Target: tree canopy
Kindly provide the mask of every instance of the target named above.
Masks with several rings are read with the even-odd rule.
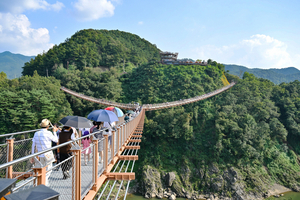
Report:
[[[66,39],[66,41],[58,45],[56,45],[47,52],[36,56],[35,59],[31,59],[31,61],[25,63],[22,74],[25,75],[32,75],[35,70],[41,75],[46,76],[48,72],[49,76],[53,74],[59,66],[62,66],[68,70],[69,65],[75,65],[80,70],[86,67],[101,67],[108,68],[123,65],[124,62],[129,62],[138,65],[152,61],[156,61],[160,59],[159,54],[159,50],[156,46],[134,34],[116,30],[101,30],[87,29],[76,32],[71,38]]]

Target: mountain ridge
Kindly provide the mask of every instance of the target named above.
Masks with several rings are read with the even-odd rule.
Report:
[[[20,54],[16,54],[12,53],[9,51],[5,51],[1,53],[0,54],[0,71],[1,71],[5,72],[8,78],[11,79],[15,78],[20,77],[23,69],[22,68],[26,62],[30,61],[32,59],[36,57],[34,56],[27,56]]]
[[[223,64],[225,67],[225,71],[229,70],[229,73],[238,76],[242,77],[245,71],[246,72],[251,73],[260,78],[264,78],[269,80],[276,84],[280,84],[280,83],[284,82],[288,83],[293,81],[298,80],[300,81],[300,70],[294,67],[280,68],[281,69],[272,68],[268,69],[252,68],[248,68],[244,66],[232,64]]]

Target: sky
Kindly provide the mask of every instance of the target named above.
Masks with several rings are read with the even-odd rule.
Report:
[[[46,52],[54,45],[58,45],[77,32],[83,29],[95,29],[118,30],[133,33],[156,45],[162,51],[179,52],[179,58],[188,58],[205,60],[211,59],[220,63],[242,65],[251,68],[284,68],[293,66],[300,69],[300,0],[171,0],[33,0],[0,0],[0,53],[6,51],[32,56]]]

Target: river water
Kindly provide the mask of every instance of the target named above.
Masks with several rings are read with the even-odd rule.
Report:
[[[300,200],[300,193],[298,192],[288,192],[283,194],[285,195],[283,196],[278,198],[270,197],[272,198],[267,198],[267,200],[273,200],[271,199],[276,200]],[[144,196],[131,194],[127,196],[126,200],[147,200],[143,197]],[[187,200],[184,198],[176,198],[176,200]],[[159,200],[156,198],[152,198],[149,200]]]

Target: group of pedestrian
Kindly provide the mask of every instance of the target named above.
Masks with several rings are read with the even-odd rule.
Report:
[[[52,125],[49,119],[43,119],[40,124],[41,130],[37,131],[34,135],[32,142],[32,154],[38,152],[42,151],[57,145],[76,140],[79,137],[76,129],[72,127],[68,126],[63,126],[62,129],[56,124]],[[101,140],[98,144],[98,150],[100,158],[99,160],[99,164],[103,163],[103,152],[104,148],[103,139],[103,132],[108,135],[109,144],[108,149],[110,150],[111,146],[112,134],[112,130],[114,129],[115,123],[101,122],[93,122],[94,126],[89,129],[86,128],[81,130],[83,132],[82,136],[86,136],[92,133],[96,133],[94,135],[96,139]],[[70,143],[59,148],[55,149],[54,153],[55,157],[55,163],[58,164],[64,162],[61,167],[63,174],[63,179],[70,178],[69,170],[71,169],[72,164],[72,160],[64,161],[72,156],[71,148],[72,144]],[[90,160],[91,149],[90,146],[91,142],[92,142],[90,137],[84,137],[81,141],[83,148],[82,154],[84,155],[84,162],[86,166]],[[38,159],[42,166],[47,166],[46,169],[48,171],[53,165],[53,161],[46,160],[45,154],[40,154]],[[47,172],[46,181],[46,185],[49,185],[48,180],[51,172]],[[34,159],[30,159],[32,163],[35,162]],[[52,126],[52,132],[48,130]],[[55,169],[58,170],[58,168]]]
[[[72,127],[64,126],[61,130],[55,123],[54,127],[48,119],[43,119],[40,125],[42,129],[34,134],[32,141],[32,153],[39,152],[49,148],[53,145],[53,146],[74,140],[76,139],[77,131]],[[72,156],[71,149],[71,143],[55,150],[54,152],[56,163],[62,162]],[[47,171],[51,168],[53,164],[53,160],[48,161],[46,154],[42,154],[37,157],[39,157],[39,161],[43,166],[47,166],[46,169]],[[63,178],[66,179],[70,177],[69,171],[71,167],[72,163],[69,159],[65,164],[62,165]],[[48,179],[52,171],[47,172],[46,178],[46,185],[48,185]],[[48,130],[52,125],[52,132]],[[31,162],[34,162],[34,159],[31,159]]]
[[[55,168],[55,170],[59,170],[59,167],[61,167],[63,175],[63,179],[67,179],[70,178],[70,170],[72,166],[72,159],[68,159],[72,156],[71,148],[73,143],[69,141],[75,141],[79,136],[77,130],[73,127],[64,125],[61,129],[57,124],[52,125],[49,119],[43,119],[40,124],[41,130],[35,132],[34,136],[32,140],[32,154],[36,153],[61,144],[69,142],[70,143],[54,150],[54,159],[49,161],[48,154],[49,152],[39,155],[37,160],[31,159],[31,162],[36,164],[39,162],[42,166],[46,166],[47,173],[46,176],[46,185],[50,184],[49,183],[49,177],[51,173],[49,170],[55,162],[57,166],[61,162],[60,166]],[[104,145],[104,134],[108,136],[108,151],[111,151],[112,137],[112,130],[116,131],[115,127],[117,123],[113,122],[98,122],[94,121],[93,123],[94,127],[88,128],[79,129],[82,133],[83,139],[81,139],[82,149],[82,153],[84,156],[84,164],[87,165],[90,160],[91,151],[91,147],[92,139],[87,135],[94,133],[94,139],[98,139],[98,148],[99,164],[103,163]],[[136,116],[141,111],[141,106],[136,102],[137,108],[132,110],[131,114],[129,113],[125,114],[124,120],[127,121]],[[53,129],[50,132],[50,127]]]

